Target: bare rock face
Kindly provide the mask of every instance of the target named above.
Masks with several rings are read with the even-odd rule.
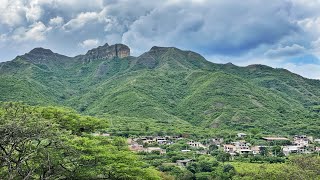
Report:
[[[123,44],[117,44],[109,46],[110,45],[106,44],[102,46],[100,46],[98,47],[88,51],[85,56],[86,59],[91,59],[89,60],[96,59],[110,59],[115,57],[120,58],[124,58],[130,56],[130,51],[129,47]]]

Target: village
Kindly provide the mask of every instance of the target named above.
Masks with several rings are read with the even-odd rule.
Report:
[[[266,149],[271,149],[274,147],[282,147],[280,152],[267,151],[268,155],[273,156],[288,156],[291,154],[303,154],[320,153],[320,139],[315,139],[311,136],[301,135],[296,135],[289,138],[285,137],[261,137],[261,141],[265,145],[253,145],[246,141],[247,134],[243,133],[238,133],[232,142],[225,142],[223,138],[213,138],[205,140],[205,142],[201,141],[201,142],[187,138],[179,136],[144,136],[132,138],[128,138],[127,141],[130,150],[136,152],[166,154],[167,152],[165,147],[169,147],[176,143],[184,143],[186,148],[180,149],[180,153],[185,153],[192,152],[195,154],[210,154],[210,149],[214,148],[223,152],[230,155],[231,159],[236,156],[249,155],[255,156],[258,155],[266,155]],[[176,161],[177,165],[185,166],[192,159],[182,159]]]

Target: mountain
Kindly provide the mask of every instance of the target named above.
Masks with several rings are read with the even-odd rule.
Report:
[[[222,130],[239,131],[245,131],[256,128],[266,133],[310,134],[319,135],[320,129],[320,81],[307,79],[283,69],[276,69],[262,65],[252,65],[245,67],[239,67],[232,64],[216,64],[208,61],[199,54],[191,51],[185,51],[172,47],[153,47],[148,51],[137,57],[130,56],[130,48],[124,44],[106,45],[90,50],[84,55],[69,57],[55,53],[48,49],[36,48],[22,56],[17,56],[14,60],[0,64],[0,101],[24,101],[33,105],[56,105],[72,107],[81,113],[99,116],[106,116],[116,119],[119,124],[125,122],[127,128],[133,128],[137,123],[142,122],[140,129],[148,124],[161,127],[164,131],[168,131],[172,128],[204,128],[210,131]]]

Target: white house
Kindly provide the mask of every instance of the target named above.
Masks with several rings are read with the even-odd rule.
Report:
[[[253,155],[256,155],[260,154],[261,150],[261,146],[253,146],[249,149],[252,151]]]
[[[167,141],[166,138],[162,137],[157,137],[156,140],[157,143],[160,144],[166,144]]]
[[[295,144],[296,146],[305,147],[303,146],[308,146],[309,144],[309,140],[307,136],[303,135],[298,135],[300,136],[294,136],[293,144]]]
[[[166,152],[166,150],[159,147],[149,147],[147,148],[143,151],[150,153],[156,151],[160,152],[160,154],[165,154]]]
[[[284,146],[283,149],[283,153],[287,156],[291,153],[300,153],[304,152],[304,149],[300,146]]]
[[[192,159],[186,159],[184,160],[177,160],[176,162],[178,166],[187,166],[190,162],[194,162],[193,161]]]
[[[187,144],[192,147],[197,148],[201,148],[199,147],[205,148],[207,147],[202,144],[203,143],[193,141],[189,141]]]

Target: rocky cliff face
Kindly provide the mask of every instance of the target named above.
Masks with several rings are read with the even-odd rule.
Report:
[[[108,59],[116,57],[120,58],[124,58],[130,56],[130,50],[128,46],[121,44],[117,44],[109,46],[110,45],[106,44],[102,46],[100,46],[98,47],[88,51],[83,58],[91,60],[96,59]]]

